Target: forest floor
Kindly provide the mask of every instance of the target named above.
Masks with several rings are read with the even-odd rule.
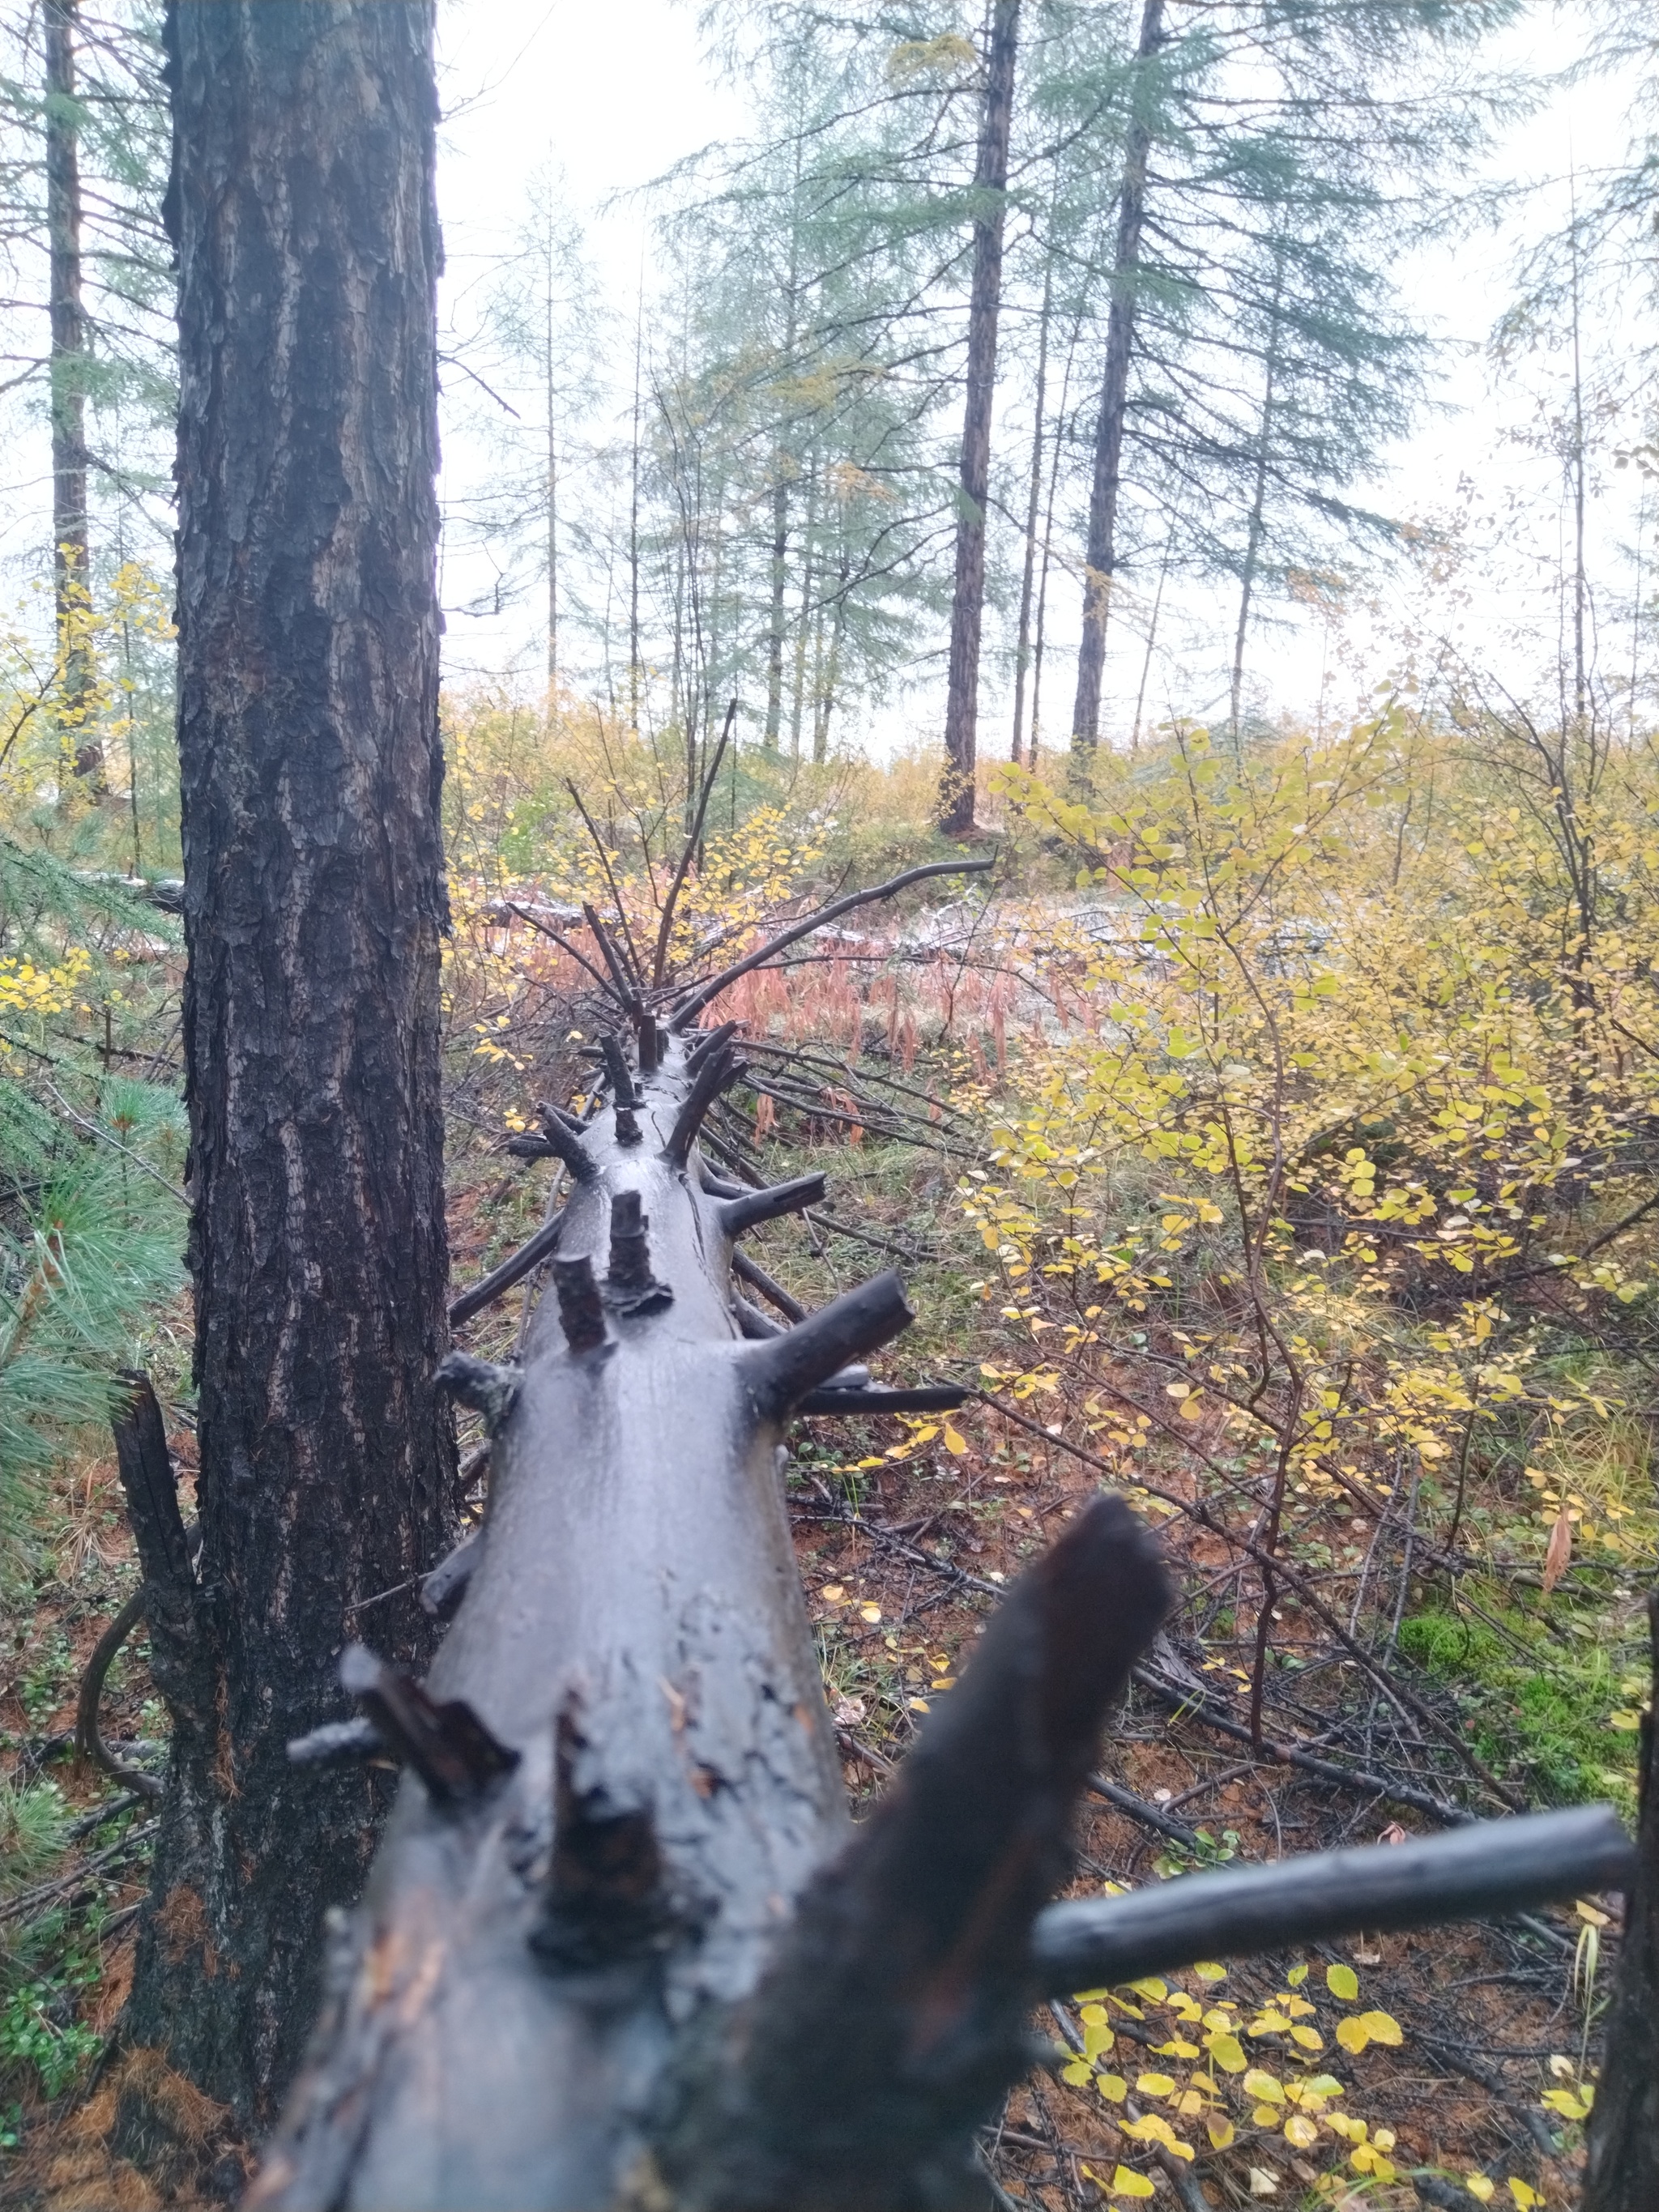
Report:
[[[1168,1978],[1053,2007],[1042,2025],[1062,2050],[1013,2094],[984,2146],[1001,2203],[1068,2212],[1152,2193],[1193,2212],[1261,2201],[1364,2208],[1571,2202],[1582,2131],[1542,2100],[1571,2095],[1595,2062],[1597,2013],[1609,1981],[1617,1900],[1601,1898],[1515,1922],[1372,1938]],[[240,2187],[245,2157],[220,2113],[176,2083],[176,2130],[143,2176],[112,2151],[125,2066],[114,2041],[144,1889],[150,1805],[73,1757],[76,1691],[93,1644],[137,1582],[111,1452],[96,1449],[58,1468],[30,1613],[9,1624],[0,1660],[0,1735],[13,1834],[0,1905],[9,1980],[0,2028],[0,2204],[65,2212],[225,2202]],[[948,1693],[997,1595],[1102,1482],[1100,1464],[1030,1404],[1002,1400],[939,1425],[799,1423],[787,1482],[799,1556],[852,1801],[872,1802],[929,1707]],[[1079,1830],[1076,1895],[1224,1863],[1399,1837],[1437,1822],[1377,1784],[1376,1765],[1425,1798],[1459,1794],[1456,1765],[1419,1717],[1378,1712],[1379,1697],[1311,1633],[1297,1674],[1275,1682],[1271,1738],[1317,1753],[1350,1779],[1322,1778],[1249,1748],[1233,1620],[1194,1611],[1217,1565],[1201,1528],[1170,1524],[1166,1540],[1184,1598],[1106,1745]],[[886,1379],[974,1379],[1006,1354],[1006,1330],[968,1285],[978,1258],[955,1195],[957,1164],[922,1149],[796,1143],[787,1169],[828,1168],[839,1212],[899,1257],[921,1323],[881,1364]],[[461,1130],[452,1170],[454,1279],[472,1281],[538,1225],[546,1188]],[[1535,1751],[1502,1672],[1436,1668],[1430,1638],[1411,1694],[1497,1757],[1506,1745]],[[766,1231],[757,1255],[805,1301],[843,1286],[873,1264],[867,1242],[807,1237],[794,1224]],[[112,1670],[103,1698],[103,1735],[122,1756],[156,1765],[161,1729],[138,1632]],[[1578,1608],[1600,1654],[1638,1651],[1629,1601]],[[1238,2029],[1239,2067],[1206,2077],[1184,2031],[1200,2021]],[[474,1324],[470,1348],[499,1357],[519,1334],[533,1285]],[[1406,1562],[1413,1617],[1438,1618],[1444,1603]],[[179,1406],[171,1438],[182,1470],[194,1466],[187,1411]],[[1557,1700],[1534,1732],[1590,1728]],[[1528,1650],[1510,1594],[1502,1635]],[[1552,1630],[1570,1649],[1575,1615],[1558,1606]],[[1153,1454],[1139,1472],[1178,1485]]]

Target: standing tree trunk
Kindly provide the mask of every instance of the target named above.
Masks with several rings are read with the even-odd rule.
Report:
[[[82,204],[78,158],[79,117],[76,91],[75,40],[80,0],[46,0],[43,12],[46,93],[45,142],[49,259],[50,390],[56,635],[61,666],[60,724],[76,775],[100,781],[104,754],[87,720],[93,680],[88,623],[88,463],[84,427],[87,363],[82,257]]]
[[[550,237],[546,256],[544,302],[545,422],[547,486],[547,666],[550,712],[554,709],[559,676],[558,634],[558,566],[557,508],[558,471],[556,396],[555,384],[555,312],[552,246]]]
[[[785,459],[781,448],[774,456],[777,476],[772,491],[772,519],[770,598],[767,664],[767,708],[763,742],[766,750],[775,752],[779,749],[781,724],[786,615],[785,602],[788,539],[788,487],[785,473]]]
[[[318,2000],[324,1913],[360,1890],[380,1798],[365,1773],[295,1774],[283,1747],[331,1694],[336,1661],[367,1601],[380,1643],[415,1657],[430,1634],[411,1586],[448,1536],[453,1453],[431,1377],[446,1341],[438,963],[445,921],[437,708],[434,97],[430,4],[173,0],[166,17],[175,154],[167,210],[179,267],[179,741],[188,969],[185,1005],[199,1419],[201,1553],[195,1588],[161,1658],[179,1681],[167,1806],[125,2029],[250,2122],[267,2117],[297,2057]]]
[[[945,734],[946,760],[939,800],[939,824],[949,834],[962,834],[974,828],[978,678],[985,577],[985,550],[991,419],[994,386],[1006,185],[1020,0],[995,0],[975,181],[974,260],[969,310],[966,403],[962,448]]]
[[[1098,742],[1100,705],[1111,584],[1116,563],[1115,528],[1152,135],[1148,110],[1151,99],[1147,66],[1163,44],[1164,0],[1144,0],[1132,87],[1133,109],[1125,145],[1125,165],[1115,252],[1105,365],[1097,428],[1086,546],[1083,625],[1073,721],[1073,757],[1090,755]]]
[[[1264,388],[1244,556],[1241,574],[1241,594],[1231,680],[1230,707],[1231,739],[1236,759],[1240,756],[1243,679],[1249,617],[1264,534],[1267,479],[1272,453],[1277,378],[1279,364],[1283,276],[1282,257],[1276,259],[1264,380]]]
[[[1030,659],[1030,633],[1044,445],[1047,363],[1052,295],[1052,259],[1045,261],[1043,293],[1039,323],[1039,345],[1035,391],[1035,416],[1016,656],[1015,694],[1011,758],[1016,766],[1021,762],[1025,685]]]

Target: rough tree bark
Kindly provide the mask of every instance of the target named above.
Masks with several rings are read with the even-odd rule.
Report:
[[[79,0],[45,0],[42,15],[46,90],[45,144],[49,271],[49,372],[56,625],[62,658],[63,726],[76,775],[97,779],[104,765],[101,748],[87,724],[86,704],[93,674],[85,623],[88,570],[88,465],[85,431],[87,330],[82,296],[82,211],[75,49]]]
[[[453,1445],[432,1378],[445,1344],[438,966],[444,910],[437,708],[434,98],[429,5],[181,0],[166,19],[175,149],[167,212],[179,264],[179,735],[188,971],[185,1005],[199,1414],[201,1556],[195,1576],[172,1559],[151,1620],[175,1725],[168,1793],[126,2028],[249,2122],[268,2116],[315,2013],[325,1909],[359,1893],[376,1822],[376,1784],[365,1771],[296,1772],[283,1747],[333,1692],[335,1663],[365,1601],[383,1647],[416,1659],[431,1635],[411,1586],[449,1540]]]
[[[939,824],[947,833],[960,835],[974,829],[979,665],[985,582],[985,552],[991,422],[994,390],[1007,173],[1019,15],[1018,0],[995,0],[975,179],[975,208],[963,434],[962,444],[945,732],[945,767],[939,795]]]
[[[1626,1897],[1623,1940],[1607,2030],[1607,2057],[1590,2124],[1583,2212],[1650,2212],[1659,2203],[1659,1765],[1652,1710],[1643,1716],[1640,1747],[1640,1812],[1636,1878]],[[1650,1632],[1659,1686],[1659,1591],[1649,1599]]]
[[[1073,720],[1073,756],[1086,757],[1098,742],[1100,704],[1111,586],[1116,563],[1116,523],[1152,135],[1149,106],[1152,96],[1148,66],[1164,43],[1164,0],[1144,0],[1134,70],[1131,80],[1133,108],[1126,140],[1101,399],[1097,422],[1086,545],[1083,624]]]

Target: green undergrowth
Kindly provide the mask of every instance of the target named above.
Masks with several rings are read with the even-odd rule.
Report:
[[[1510,1775],[1538,1801],[1562,1804],[1611,1798],[1628,1816],[1634,1814],[1638,1710],[1648,1693],[1646,1665],[1636,1608],[1580,1608],[1547,1600],[1547,1611],[1534,1610],[1490,1583],[1472,1595],[1480,1609],[1432,1606],[1403,1622],[1399,1638],[1402,1652],[1455,1692],[1466,1715],[1472,1748],[1494,1771]]]

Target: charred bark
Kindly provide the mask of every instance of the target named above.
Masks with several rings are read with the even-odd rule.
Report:
[[[405,1661],[424,1657],[434,1632],[412,1585],[448,1548],[453,1450],[434,1384],[445,1340],[438,967],[444,908],[437,714],[434,103],[428,6],[178,0],[167,18],[175,155],[167,210],[179,270],[179,732],[188,975],[185,1005],[200,1443],[201,1562],[179,1611],[169,1790],[126,2028],[244,2118],[262,2118],[292,2070],[318,2000],[324,1914],[359,1893],[380,1807],[380,1785],[362,1767],[295,1769],[285,1746],[337,1698],[335,1667],[362,1601],[406,1584],[373,1614],[383,1648]]]
[[[745,1334],[732,1289],[732,1200],[708,1191],[686,1118],[731,1047],[716,1031],[695,1051],[672,1035],[662,1063],[583,1132],[584,1167],[563,1215],[555,1290],[533,1319],[522,1373],[452,1356],[444,1374],[495,1424],[489,1514],[468,1554],[456,1620],[423,1686],[355,1651],[343,1671],[374,1727],[327,1722],[293,1747],[305,1766],[390,1749],[410,1768],[364,1905],[342,1945],[319,2043],[252,2199],[267,2206],[593,2206],[671,2185],[684,2203],[978,2203],[971,2130],[1027,2057],[1021,2022],[1039,1988],[1030,1931],[1064,1868],[1069,1811],[1093,1761],[1100,1720],[1166,1601],[1151,1540],[1121,1504],[1098,1503],[1015,1593],[886,1811],[848,1854],[845,1800],[778,1480],[781,1432],[794,1411],[868,1402],[866,1356],[910,1319],[896,1277],[881,1275],[787,1329]],[[783,2108],[765,2069],[788,2041],[845,2040],[846,2082]],[[636,1117],[639,1139],[618,1139],[618,1113]],[[903,2059],[892,2081],[877,2049]]]
[[[902,1304],[885,1284],[845,1317],[830,1309],[798,1363],[778,1361],[779,1340],[745,1341],[732,1307],[724,1201],[704,1192],[685,1112],[729,1048],[714,1042],[692,1070],[677,1036],[654,1073],[636,1077],[641,1142],[618,1143],[611,1108],[580,1139],[586,1166],[562,1216],[557,1291],[537,1310],[514,1399],[494,1440],[488,1517],[459,1607],[425,1687],[434,1707],[462,1706],[518,1763],[465,1805],[441,1802],[415,1776],[405,1781],[362,1908],[342,1946],[315,2053],[255,2189],[255,2203],[298,2205],[592,2206],[612,2201],[651,2144],[653,2113],[683,2024],[748,1996],[789,1905],[848,1832],[842,1785],[792,1551],[776,1460],[790,1399],[902,1325]],[[307,1716],[307,1727],[342,1711],[335,1689]],[[641,1271],[672,1298],[635,1303]]]

